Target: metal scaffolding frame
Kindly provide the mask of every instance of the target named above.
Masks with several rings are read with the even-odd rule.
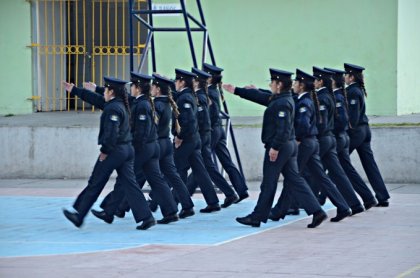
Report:
[[[187,11],[186,7],[185,0],[180,0],[181,9],[175,10],[152,10],[152,0],[147,0],[148,4],[148,10],[135,10],[134,7],[133,0],[129,0],[129,5],[128,5],[130,17],[129,21],[130,27],[130,71],[134,71],[134,39],[133,28],[134,20],[138,20],[148,29],[148,33],[145,46],[137,72],[141,72],[150,50],[151,50],[152,66],[153,72],[156,72],[156,60],[155,49],[154,32],[185,32],[187,33],[191,56],[194,67],[198,68],[194,45],[191,32],[203,32],[203,41],[202,58],[201,65],[206,59],[207,50],[209,52],[212,64],[216,66],[216,63],[211,42],[207,28],[201,3],[201,0],[196,0],[197,5],[200,17],[199,21]],[[182,14],[184,19],[185,27],[181,28],[177,27],[154,27],[153,22],[153,14]],[[223,107],[224,111],[221,111],[222,117],[226,122],[225,126],[227,137],[231,137],[239,170],[244,177],[243,170],[238,150],[233,128],[229,114],[227,104],[223,97],[223,92],[221,89],[220,93],[222,98]],[[190,20],[194,22],[198,27],[190,28]],[[140,15],[148,15],[148,20],[143,19]]]

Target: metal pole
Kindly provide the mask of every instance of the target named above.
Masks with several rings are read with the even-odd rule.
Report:
[[[197,67],[197,62],[196,60],[194,47],[191,32],[190,27],[186,10],[185,1],[186,0],[180,0],[181,5],[183,13],[185,23],[187,31],[188,38],[190,46],[191,53],[194,67]]]
[[[148,36],[146,40],[145,48],[143,49],[143,53],[141,59],[140,64],[139,64],[137,72],[141,72],[142,69],[146,60],[150,47],[151,39],[152,39],[154,34],[153,32],[149,30],[149,32]]]
[[[155,49],[154,36],[152,36],[151,43],[152,64],[153,72],[156,72],[156,62]],[[150,14],[149,15],[149,23],[153,28],[153,13],[152,13]],[[148,0],[148,6],[149,10],[152,10],[152,0]],[[150,30],[149,31],[150,33]]]
[[[203,25],[206,26],[206,24],[203,11],[202,9],[201,2],[200,0],[197,0],[197,5],[199,12],[201,20]],[[213,65],[216,65],[215,57],[214,56],[211,43],[210,38],[208,38],[207,43],[208,46],[211,59]]]
[[[130,64],[130,72],[133,71],[134,67],[133,55],[134,51],[133,32],[133,17],[132,13],[133,9],[133,0],[129,0],[129,22],[130,28],[129,26],[130,39],[129,43],[130,49],[130,54],[129,58]]]

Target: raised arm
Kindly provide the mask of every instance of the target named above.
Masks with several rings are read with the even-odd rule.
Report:
[[[65,87],[66,91],[68,91],[72,96],[76,96],[80,98],[84,101],[89,103],[97,107],[102,110],[104,109],[105,101],[104,96],[101,95],[90,91],[86,89],[77,87],[72,84],[66,82],[62,82]]]
[[[223,88],[230,93],[234,93],[236,95],[240,96],[240,97],[248,100],[261,105],[268,106],[272,94],[268,92],[264,92],[254,88],[239,88],[234,86],[230,84],[225,84],[224,83]]]

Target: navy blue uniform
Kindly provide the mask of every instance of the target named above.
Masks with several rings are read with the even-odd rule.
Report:
[[[320,157],[325,169],[328,170],[331,179],[337,187],[350,207],[355,210],[360,210],[361,204],[355,193],[351,183],[340,164],[337,154],[336,147],[336,140],[333,132],[334,128],[335,108],[336,105],[328,89],[324,87],[317,91],[317,95],[320,103],[320,112],[323,122],[318,124],[318,129],[319,133],[318,137],[320,148]],[[312,184],[316,184],[315,180]]]
[[[216,85],[212,85],[208,87],[208,92],[211,103],[209,110],[212,130],[211,135],[211,148],[212,152],[214,152],[228,175],[231,182],[235,190],[238,194],[240,198],[248,196],[247,192],[248,188],[246,184],[245,179],[239,171],[233,162],[229,151],[227,147],[227,138],[226,133],[222,125],[222,121],[220,116],[221,106],[220,97],[220,93]]]
[[[193,173],[196,179],[196,183],[199,185],[207,204],[211,206],[218,205],[219,201],[211,181],[210,177],[205,168],[202,156],[201,155],[201,146],[200,137],[198,132],[197,111],[197,102],[190,88],[186,88],[176,94],[176,102],[180,113],[178,119],[181,129],[179,135],[176,131],[175,126],[175,119],[173,116],[172,127],[172,134],[183,140],[181,145],[177,148],[175,148],[174,155],[175,164],[180,175],[185,184],[187,181],[188,169],[191,167]]]
[[[211,146],[211,122],[209,112],[209,106],[206,92],[202,88],[196,92],[198,101],[197,113],[197,117],[201,142],[201,151],[205,167],[211,179],[216,186],[224,193],[226,197],[230,197],[236,194],[218,170],[214,162],[212,157]],[[188,179],[187,187],[191,195],[193,194],[197,186],[197,185],[192,174]]]
[[[133,171],[134,155],[134,151],[131,142],[132,138],[129,128],[129,117],[123,102],[120,98],[115,98],[106,103],[102,95],[74,87],[71,94],[76,96],[102,110],[98,143],[101,147],[101,152],[108,155],[106,159],[102,161],[97,160],[87,186],[81,193],[76,200],[73,206],[81,218],[83,219],[100,194],[113,171],[116,170],[118,175],[118,187],[121,191],[123,196],[125,195],[132,210],[136,223],[153,217],[149,209],[143,194],[137,185]]]
[[[316,126],[317,122],[317,115],[315,106],[311,98],[310,93],[305,93],[296,99],[296,115],[294,125],[296,132],[296,140],[299,141],[297,161],[299,170],[302,175],[306,169],[310,176],[317,180],[318,183],[325,192],[332,202],[337,208],[337,213],[343,213],[349,210],[349,207],[341,194],[325,172],[319,156],[319,145],[315,135],[319,134]],[[272,214],[276,216],[281,215],[280,206],[286,206],[290,201],[287,190],[284,190],[281,195],[276,205],[272,210]],[[284,180],[286,184],[288,181]]]
[[[159,146],[157,142],[157,133],[152,108],[150,103],[145,95],[141,95],[136,98],[132,98],[131,110],[132,116],[131,131],[133,135],[133,144],[135,151],[135,156],[134,167],[137,183],[142,186],[144,183],[144,178],[148,181],[154,193],[154,198],[159,205],[161,209],[163,216],[169,216],[177,213],[177,207],[168,185],[164,179],[160,170],[159,163]],[[101,206],[108,215],[113,215],[122,201],[124,196],[119,191],[115,190],[108,194]],[[117,178],[117,184],[120,182]]]
[[[358,83],[353,83],[347,87],[347,93],[349,109],[349,119],[351,127],[348,131],[350,139],[350,145],[349,150],[350,154],[356,149],[365,172],[379,202],[383,202],[389,199],[390,197],[383,180],[373,155],[371,147],[371,132],[368,123],[368,119],[365,113],[366,111],[364,95]],[[358,178],[354,175],[355,171],[351,163],[346,163],[342,166],[350,173],[353,173],[353,178]]]
[[[262,222],[266,222],[268,218],[274,198],[280,173],[284,175],[285,181],[283,191],[287,191],[304,208],[308,215],[310,215],[322,210],[307,184],[298,172],[297,159],[297,144],[295,140],[294,122],[295,110],[295,106],[290,92],[283,92],[278,95],[274,95],[254,89],[235,88],[235,94],[241,97],[267,107],[264,113],[262,132],[261,138],[266,150],[265,152],[263,170],[263,179],[260,187],[261,191],[255,208],[251,215],[252,218]],[[270,162],[269,153],[270,147],[279,151],[276,161]],[[287,204],[282,203],[279,210],[282,215],[285,215],[288,208]]]
[[[172,116],[172,109],[169,100],[167,96],[159,96],[154,99],[156,113],[159,119],[157,131],[160,150],[160,156],[159,163],[161,171],[171,187],[173,188],[173,192],[177,199],[181,204],[182,208],[185,210],[193,208],[194,206],[187,188],[177,171],[174,161],[173,153],[173,145],[170,139],[170,123]],[[140,183],[141,184],[145,183],[145,179]]]
[[[334,133],[336,138],[337,144],[337,152],[340,163],[345,171],[347,176],[351,182],[354,189],[362,198],[365,205],[374,203],[375,199],[371,191],[357,172],[353,166],[347,168],[345,165],[351,164],[350,156],[349,151],[349,144],[350,140],[347,132],[349,125],[349,121],[348,110],[346,100],[342,88],[334,90],[336,102],[336,113]]]

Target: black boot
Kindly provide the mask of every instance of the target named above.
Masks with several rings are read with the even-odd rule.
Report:
[[[193,208],[188,208],[190,209],[182,209],[180,213],[179,214],[179,218],[183,219],[189,217],[189,216],[193,216],[195,213]]]
[[[372,199],[374,200],[364,203],[364,207],[366,211],[373,207],[374,207],[378,205],[378,201],[377,203],[376,199]]]
[[[143,220],[142,224],[136,227],[136,229],[141,230],[146,230],[155,225],[156,223],[156,222],[153,216],[151,216],[148,218],[149,219]]]
[[[164,217],[156,222],[159,224],[168,224],[172,222],[175,222],[179,220],[177,213],[175,213]]]
[[[375,206],[378,207],[389,207],[389,201],[387,200],[383,200],[385,201],[379,201],[377,205]]]
[[[236,203],[235,204],[240,202],[245,199],[249,197],[249,195],[246,191],[244,194],[240,195],[238,200],[234,202]]]
[[[109,224],[113,223],[114,217],[113,215],[109,215],[104,211],[99,211],[92,209],[91,210],[92,214],[98,218]]]
[[[224,202],[221,206],[222,208],[226,208],[235,203],[239,200],[239,197],[235,194],[231,196],[225,198]]]
[[[219,204],[214,204],[216,205],[209,205],[206,207],[202,209],[200,209],[200,212],[203,213],[209,213],[217,211],[220,211],[221,208]]]
[[[348,209],[348,210],[341,212],[337,212],[337,215],[329,220],[332,222],[338,222],[349,216],[351,216],[352,213],[351,209]]]
[[[328,218],[327,214],[322,210],[319,211],[313,214],[313,218],[312,223],[308,224],[307,227],[310,228],[314,228],[318,226],[324,221]]]
[[[81,226],[83,223],[83,219],[81,219],[79,213],[75,212],[71,212],[65,209],[63,209],[63,213],[67,219],[73,223],[77,228],[81,227]]]
[[[358,205],[360,206],[351,207],[352,213],[352,215],[355,215],[360,213],[364,211],[364,207],[362,205]]]
[[[241,224],[250,226],[255,227],[260,227],[260,225],[261,221],[255,219],[250,215],[243,217],[237,217],[236,220],[238,222]]]
[[[291,208],[287,210],[286,215],[299,215],[300,213],[300,212],[299,208]]]

